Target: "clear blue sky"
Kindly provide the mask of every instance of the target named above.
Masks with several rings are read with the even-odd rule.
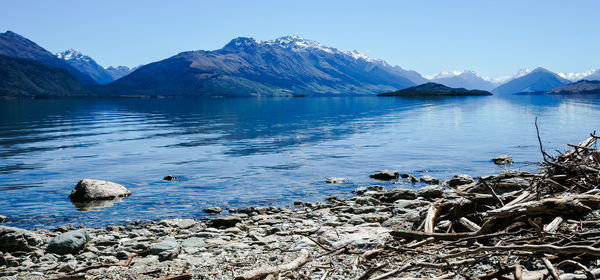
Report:
[[[511,75],[521,68],[545,67],[556,72],[579,72],[600,68],[600,1],[485,1],[426,1],[254,1],[134,1],[0,0],[0,32],[11,30],[31,39],[52,52],[73,48],[89,55],[103,65],[122,65],[133,66],[163,59],[182,51],[203,49],[211,50],[220,48],[233,38],[242,36],[265,40],[293,34],[344,50],[361,49],[370,56],[383,59],[390,63],[425,74],[431,74],[446,70],[475,70],[486,76],[502,76]]]

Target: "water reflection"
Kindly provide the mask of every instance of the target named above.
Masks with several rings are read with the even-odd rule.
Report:
[[[119,199],[109,200],[105,200],[83,201],[72,201],[72,204],[80,211],[86,211],[99,210],[99,209],[113,206],[116,203],[122,202],[122,198],[117,198]]]
[[[510,96],[506,97],[411,98],[270,98],[206,99],[22,100],[0,101],[0,213],[12,217],[10,224],[28,227],[46,227],[67,223],[84,223],[89,226],[137,219],[202,216],[204,206],[224,206],[287,205],[296,200],[319,200],[331,195],[345,195],[355,187],[376,183],[367,176],[373,171],[385,168],[422,175],[427,174],[444,179],[460,172],[478,176],[500,171],[490,160],[496,154],[511,154],[517,163],[510,168],[536,170],[530,163],[540,160],[533,119],[538,116],[545,147],[550,151],[585,138],[598,124],[600,102],[597,97]],[[113,181],[124,185],[135,194],[121,203],[105,202],[94,205],[79,205],[80,211],[68,200],[68,195],[79,179],[89,177]],[[325,184],[324,179],[332,176],[349,178],[351,183],[339,185]],[[167,182],[161,179],[167,174],[182,176],[183,180]]]

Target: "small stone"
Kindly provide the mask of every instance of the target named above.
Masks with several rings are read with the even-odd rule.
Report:
[[[206,246],[206,241],[205,243],[204,239],[196,237],[191,237],[182,241],[181,245],[184,249],[187,248],[202,248]]]
[[[0,223],[1,223],[8,219],[8,217],[3,215],[0,215]]]
[[[154,255],[158,255],[160,261],[169,260],[173,260],[179,253],[180,249],[179,245],[174,237],[168,236],[160,242],[152,246],[147,254]]]
[[[191,219],[179,219],[175,224],[181,229],[188,229],[192,227],[197,223],[195,220]]]
[[[222,212],[222,208],[220,207],[211,207],[204,209],[205,214],[206,213],[213,214],[220,214]]]
[[[439,179],[436,178],[429,175],[424,175],[418,180],[420,181],[430,185],[434,185],[439,184]]]
[[[168,176],[163,177],[163,180],[169,181],[174,180],[176,180],[180,178],[175,176],[170,175],[166,175]]]
[[[379,170],[381,171],[377,171],[370,175],[370,177],[375,179],[382,180],[391,180],[396,179],[400,176],[399,175],[398,171],[390,170]]]
[[[71,261],[59,267],[59,272],[70,272],[75,270],[77,266],[77,262],[75,261]]]
[[[226,228],[235,227],[237,223],[243,222],[242,221],[242,219],[236,216],[226,216],[222,217],[219,217],[214,219],[210,221],[209,225],[212,227],[217,228],[222,228],[220,227]]]
[[[233,243],[229,243],[224,246],[226,248],[236,250],[244,250],[250,248],[250,245],[249,245],[245,243],[239,242],[235,242]]]
[[[428,199],[435,198],[440,198],[443,196],[444,192],[445,189],[441,186],[437,185],[431,185],[420,189],[417,193],[418,196],[421,197]]]
[[[228,228],[224,231],[227,233],[234,234],[239,234],[243,231],[241,229],[236,227],[231,227],[233,228]]]
[[[69,254],[74,254],[78,252],[85,247],[85,246],[91,239],[87,232],[82,229],[63,233],[53,238],[48,245],[46,252],[50,253],[54,253],[62,255]]]
[[[43,241],[36,233],[26,230],[12,227],[0,226],[0,251],[4,252],[27,251],[31,251],[35,250],[35,247],[41,245]]]
[[[341,183],[349,182],[349,180],[345,178],[339,177],[330,177],[326,179],[326,183],[340,184]]]
[[[454,187],[456,186],[470,184],[474,182],[473,178],[471,176],[463,174],[459,174],[452,177],[450,180],[446,181],[446,182],[450,187]]]
[[[131,192],[121,185],[113,182],[98,180],[88,179],[84,179],[78,182],[78,183],[71,193],[69,197],[74,201],[104,200],[109,200],[121,197],[125,197],[131,195]]]
[[[501,155],[494,157],[492,160],[495,164],[500,165],[508,165],[513,163],[513,160],[511,156],[509,155]]]

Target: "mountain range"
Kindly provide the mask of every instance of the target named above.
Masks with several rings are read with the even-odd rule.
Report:
[[[38,90],[32,90],[31,94],[59,95],[59,85],[65,85],[64,94],[120,96],[307,96],[375,95],[384,92],[391,92],[431,82],[455,88],[488,90],[500,95],[528,92],[545,92],[583,78],[589,80],[600,79],[600,70],[579,73],[557,74],[543,68],[519,71],[515,76],[501,84],[491,79],[482,77],[474,71],[448,71],[426,78],[417,72],[390,65],[382,60],[370,58],[359,51],[344,51],[293,35],[265,41],[242,37],[234,39],[222,48],[214,51],[193,51],[183,52],[163,60],[131,69],[124,66],[104,68],[90,57],[73,49],[53,54],[31,41],[11,31],[0,33],[0,55],[22,59],[2,63],[3,68],[33,60],[42,64],[28,64],[13,71],[4,68],[5,78],[24,80],[3,81],[4,88],[0,95],[24,94],[26,87],[19,87],[20,83],[37,85]],[[54,75],[63,77],[64,71],[83,87],[74,88],[69,81],[52,85],[46,80],[49,75],[42,75],[39,82],[31,70],[37,67],[40,74],[55,71]],[[16,87],[11,91],[10,85]]]
[[[63,60],[72,67],[88,75],[98,84],[106,84],[118,79],[131,73],[133,69],[125,66],[110,67],[106,68],[102,67],[94,60],[90,57],[74,49],[69,49],[69,50],[57,53],[56,57]]]
[[[425,81],[417,72],[405,70],[397,66],[392,66],[383,61],[370,58],[358,51],[348,52],[325,46],[313,41],[294,36],[286,36],[274,40],[264,41],[241,37],[234,39],[221,49],[213,51],[196,51],[184,52],[164,60],[144,65],[129,75],[99,89],[104,92],[125,95],[197,95],[264,96],[322,95],[369,95],[409,87]]]
[[[482,78],[479,74],[473,71],[466,70],[464,71],[451,71],[453,72],[446,71],[438,74],[429,80],[430,81],[448,86],[449,87],[459,88],[474,89],[484,90],[488,91],[492,90],[495,86],[495,84]]]

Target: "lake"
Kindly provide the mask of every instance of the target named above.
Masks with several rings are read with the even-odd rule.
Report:
[[[6,225],[28,228],[49,228],[70,223],[92,226],[176,217],[206,218],[202,210],[208,207],[289,206],[296,200],[319,202],[331,195],[348,196],[354,188],[375,184],[419,189],[420,184],[394,184],[370,179],[369,174],[380,169],[394,169],[420,176],[428,174],[443,180],[460,173],[481,176],[499,172],[504,168],[535,171],[541,157],[533,121],[537,115],[544,147],[550,153],[564,149],[567,143],[578,143],[600,126],[600,97],[569,97],[539,96],[466,97],[427,99],[361,97],[317,98],[260,98],[114,99],[0,100],[0,214],[9,216]],[[81,205],[73,205],[68,196],[78,181],[84,178],[108,180],[122,184],[133,192],[132,196],[110,205],[97,205],[84,212]],[[494,165],[490,159],[499,154],[511,154],[516,162],[510,167]],[[350,183],[326,184],[325,179],[332,176],[349,178]],[[181,178],[175,181],[162,180],[168,173]]]

